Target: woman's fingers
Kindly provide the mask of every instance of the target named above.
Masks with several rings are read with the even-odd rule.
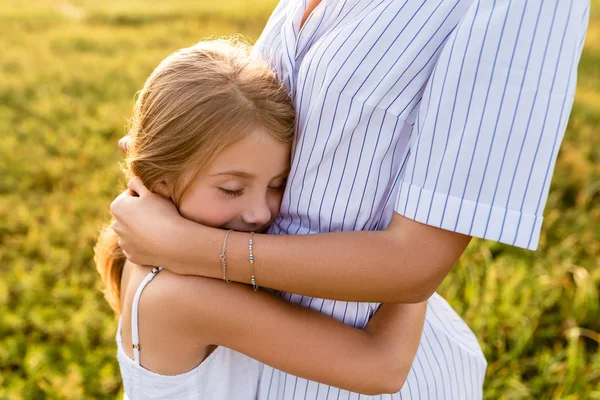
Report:
[[[128,181],[128,188],[136,194],[141,197],[146,194],[149,193],[148,189],[143,185],[142,180],[137,177],[135,177]]]
[[[120,227],[118,220],[115,219],[111,224],[111,227],[114,232],[118,235],[121,230]]]
[[[118,235],[119,233],[118,229],[121,227],[118,224],[118,220],[125,217],[128,207],[128,202],[135,201],[138,196],[139,195],[132,190],[127,188],[114,199],[110,205],[110,212],[114,215],[115,219],[112,224],[113,229]]]
[[[118,196],[114,199],[110,205],[110,211],[113,215],[113,216],[117,217],[119,212],[120,204],[122,200],[122,198],[125,193],[125,191]],[[115,228],[115,221],[112,225],[113,229]]]

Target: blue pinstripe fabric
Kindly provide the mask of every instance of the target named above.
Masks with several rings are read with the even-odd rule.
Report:
[[[269,233],[276,234],[307,234],[331,231],[384,229],[396,212],[429,225],[532,249],[536,248],[552,172],[573,101],[578,63],[587,26],[590,0],[355,0],[323,0],[298,32],[306,0],[282,0],[277,6],[256,45],[255,54],[267,60],[292,94],[298,114],[297,133],[288,185],[280,214]],[[367,396],[304,380],[264,365],[258,399],[481,399],[486,362],[471,330],[437,293],[429,301],[425,327],[413,368],[401,393]],[[379,304],[333,301],[277,291],[282,298],[319,311],[356,327],[364,327]]]

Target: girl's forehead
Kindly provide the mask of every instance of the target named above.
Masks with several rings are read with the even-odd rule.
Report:
[[[289,155],[291,147],[290,143],[284,143],[261,132],[249,134],[243,139],[227,147],[218,154],[207,169],[207,176],[223,176],[227,175],[247,179],[251,179],[265,176],[265,175],[273,177],[283,174],[289,169]]]

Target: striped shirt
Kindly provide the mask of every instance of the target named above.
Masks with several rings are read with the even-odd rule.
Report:
[[[280,0],[255,47],[256,54],[269,62],[292,95],[298,116],[291,171],[280,214],[269,233],[277,234],[306,234],[335,231],[384,229],[395,212],[432,226],[531,249],[536,249],[551,177],[574,98],[577,70],[589,17],[589,0],[322,0],[299,30],[307,0]],[[372,398],[416,399],[481,399],[486,363],[474,334],[438,294],[430,299],[423,336],[411,372],[401,392]],[[309,381],[263,366],[259,399],[364,399],[371,398]],[[364,327],[379,304],[324,300],[288,293],[279,293],[285,299],[320,311],[355,327]]]

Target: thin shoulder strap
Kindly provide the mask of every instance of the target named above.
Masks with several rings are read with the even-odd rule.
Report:
[[[133,345],[134,361],[140,366],[140,346],[139,342],[138,319],[138,309],[139,301],[142,292],[146,286],[162,269],[162,267],[155,267],[145,278],[140,285],[137,290],[133,301],[131,321],[132,323],[132,341]]]

